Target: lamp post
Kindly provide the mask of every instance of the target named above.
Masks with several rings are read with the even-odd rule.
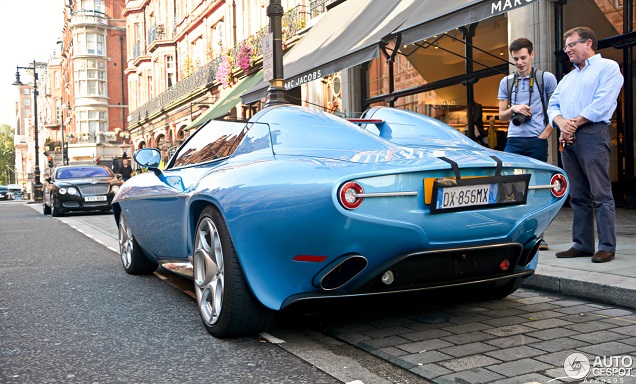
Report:
[[[38,118],[37,99],[38,95],[37,84],[38,77],[36,67],[36,62],[34,59],[32,66],[26,67],[16,66],[16,79],[13,85],[18,86],[24,85],[20,80],[20,76],[19,69],[29,70],[33,70],[33,76],[34,80],[33,85],[34,115],[35,157],[35,162],[33,186],[33,201],[42,201],[42,185],[40,179],[39,157],[38,126]]]
[[[64,132],[65,126],[64,128],[65,120],[65,111],[71,112],[72,110],[70,106],[69,105],[68,107],[66,103],[61,104],[62,110],[61,129],[62,151],[62,164],[64,165],[68,165],[68,145],[66,141],[65,140],[65,130]]]
[[[282,40],[282,24],[283,8],[281,4],[281,0],[270,0],[268,7],[267,5],[266,13],[269,18],[269,32],[273,34],[273,74],[274,78],[270,81],[270,86],[267,91],[268,95],[266,106],[268,106],[287,103],[285,96],[286,90],[284,84],[283,59]]]

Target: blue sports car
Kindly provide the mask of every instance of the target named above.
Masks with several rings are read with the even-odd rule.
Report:
[[[199,312],[208,331],[218,338],[258,333],[271,325],[278,311],[298,301],[383,294],[453,287],[477,288],[490,296],[503,297],[513,292],[535,269],[541,235],[565,202],[569,182],[560,168],[533,159],[483,148],[440,121],[415,113],[391,108],[372,108],[361,119],[348,121],[327,113],[291,105],[265,108],[246,123],[210,121],[195,132],[160,171],[161,153],[154,149],[141,149],[134,154],[135,160],[149,171],[132,178],[121,187],[113,201],[113,211],[119,230],[120,253],[125,271],[131,274],[150,274],[160,265],[193,278]]]

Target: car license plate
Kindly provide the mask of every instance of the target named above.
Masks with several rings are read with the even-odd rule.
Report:
[[[432,214],[492,207],[525,204],[527,199],[527,194],[530,174],[524,175],[510,175],[456,180],[452,179],[439,179],[434,182],[432,199],[430,208]]]
[[[479,205],[487,205],[497,203],[498,184],[489,184],[487,185],[482,185],[462,186],[446,188],[441,188],[438,192],[436,204],[438,209],[446,209]]]
[[[84,198],[86,202],[106,201],[107,201],[107,196],[87,196]]]

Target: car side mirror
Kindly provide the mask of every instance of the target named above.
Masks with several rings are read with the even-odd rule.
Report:
[[[133,155],[134,160],[141,166],[149,169],[154,170],[158,169],[161,162],[162,157],[160,151],[154,148],[144,148],[136,151]]]

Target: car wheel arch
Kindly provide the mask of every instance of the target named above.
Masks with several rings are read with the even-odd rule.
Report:
[[[193,255],[194,287],[197,297],[197,303],[204,325],[209,332],[216,337],[226,337],[243,336],[269,329],[273,324],[277,311],[271,309],[264,305],[255,294],[246,275],[242,264],[234,247],[227,224],[226,220],[221,210],[214,204],[197,204],[193,213],[197,213],[195,226],[193,244]],[[214,228],[214,232],[219,236],[223,261],[222,304],[216,318],[212,323],[208,323],[203,313],[210,314],[203,309],[208,305],[202,300],[211,298],[203,292],[209,292],[208,288],[204,288],[197,280],[197,266],[199,262],[194,254],[200,243],[198,236],[199,226],[207,221]],[[239,305],[243,308],[237,311]]]
[[[219,212],[223,218],[223,219],[227,224],[227,220],[222,210],[217,202],[212,200],[204,199],[198,199],[190,202],[189,209],[190,214],[188,220],[188,225],[190,229],[188,232],[189,236],[188,240],[189,242],[188,247],[193,253],[193,245],[195,240],[196,234],[196,228],[200,217],[203,212],[207,207],[211,206]]]

